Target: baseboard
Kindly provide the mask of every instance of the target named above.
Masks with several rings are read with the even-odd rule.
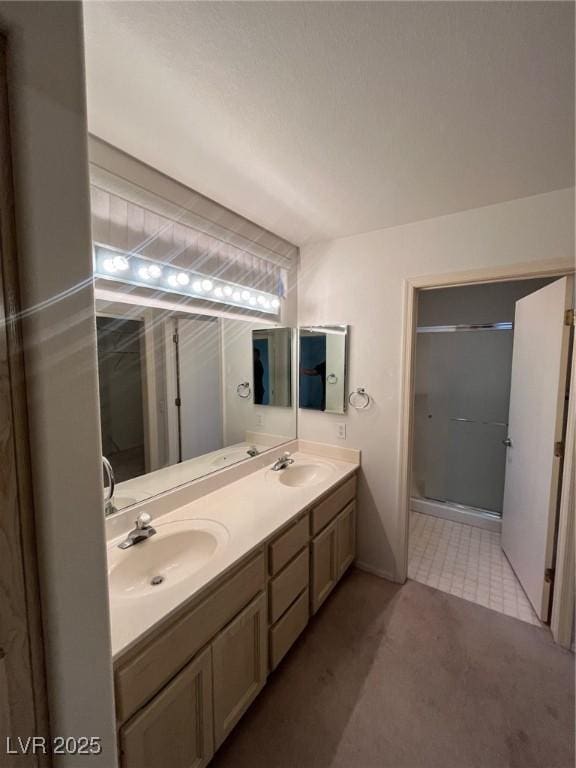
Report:
[[[362,571],[386,580],[396,583],[401,583],[396,576],[367,564],[356,560],[353,565],[358,569]]]

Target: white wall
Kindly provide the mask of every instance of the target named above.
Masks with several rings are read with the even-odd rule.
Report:
[[[23,309],[27,312],[24,329],[31,438],[31,457],[38,539],[52,734],[66,736],[101,736],[104,752],[98,757],[68,756],[57,763],[80,768],[85,765],[116,766],[116,756],[107,591],[96,367],[96,335],[93,302],[83,48],[81,4],[75,2],[25,3],[0,2],[0,25],[9,38],[10,88],[18,244]]]
[[[298,323],[307,325],[346,321],[351,325],[349,382],[351,387],[364,386],[374,399],[373,406],[365,412],[350,409],[346,417],[299,410],[299,438],[337,444],[336,422],[347,421],[347,446],[362,449],[362,475],[359,494],[358,561],[385,576],[397,579],[402,560],[399,468],[403,306],[403,281],[409,277],[456,272],[545,260],[564,260],[567,268],[574,265],[574,191],[562,190],[407,225],[306,246],[301,249],[298,297]]]

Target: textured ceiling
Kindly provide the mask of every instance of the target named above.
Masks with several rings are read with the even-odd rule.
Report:
[[[550,2],[371,2],[365,3],[301,2],[86,2],[85,6],[89,127],[92,133],[298,244],[387,227],[570,186],[574,183],[574,4]]]

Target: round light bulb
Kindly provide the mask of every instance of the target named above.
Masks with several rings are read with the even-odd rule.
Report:
[[[266,309],[269,309],[270,307],[270,302],[269,300],[265,298],[263,303],[263,307]]]
[[[235,291],[232,297],[235,302],[240,302],[241,298],[241,295],[239,291]]]
[[[197,280],[193,282],[192,287],[193,291],[197,293],[201,293],[203,289],[202,290],[202,286],[201,281]]]
[[[224,295],[228,297],[232,296],[233,292],[233,288],[231,286],[227,285],[223,288]]]
[[[138,270],[138,275],[141,279],[145,280],[149,280],[150,278],[150,272],[149,267],[145,266],[141,266]]]
[[[113,263],[116,270],[121,271],[125,271],[129,268],[129,264],[127,259],[123,256],[118,255],[113,258]]]
[[[247,290],[243,290],[241,293],[241,297],[243,301],[248,301],[250,298],[250,294]]]
[[[178,283],[182,286],[186,286],[189,284],[190,280],[189,275],[183,272],[179,272],[176,278]]]
[[[148,272],[150,276],[151,277],[155,279],[159,278],[162,274],[162,270],[159,266],[155,264],[151,264],[148,268]]]
[[[265,298],[261,295],[260,294],[257,298],[257,302],[260,306],[264,306],[265,302]]]
[[[280,304],[280,302],[278,298],[275,298],[270,301],[272,308],[277,309],[279,308]]]
[[[168,276],[167,280],[168,284],[172,287],[176,287],[178,286],[177,275],[173,273]]]
[[[216,296],[218,298],[222,298],[223,296],[223,291],[221,287],[219,286],[217,286],[214,290],[214,296]]]
[[[201,284],[204,291],[208,291],[212,290],[213,286],[213,285],[212,281],[208,279],[204,279]]]
[[[252,306],[256,306],[257,302],[255,297],[251,296],[249,300],[249,304]]]
[[[114,262],[112,258],[107,258],[103,261],[102,266],[104,270],[110,273],[114,273],[117,271]]]

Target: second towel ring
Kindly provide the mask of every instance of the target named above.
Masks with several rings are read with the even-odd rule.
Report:
[[[353,407],[359,410],[367,409],[371,402],[371,398],[364,387],[359,387],[352,391],[349,395],[348,399],[348,403]]]
[[[243,399],[247,399],[251,394],[250,382],[242,382],[237,386],[236,391],[239,397]]]

